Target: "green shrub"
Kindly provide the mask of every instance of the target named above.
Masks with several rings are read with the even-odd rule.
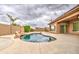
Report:
[[[31,28],[29,25],[25,25],[27,26],[24,26],[24,31],[26,32],[30,32]]]

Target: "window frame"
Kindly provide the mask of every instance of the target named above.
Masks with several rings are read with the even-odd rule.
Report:
[[[52,25],[51,24],[51,31],[55,31],[55,25]],[[52,26],[53,26],[53,30],[52,27]]]
[[[79,21],[78,19],[77,21],[73,22],[73,30],[75,32],[79,32],[79,29],[79,25],[78,25],[77,24],[78,23],[79,24]],[[78,27],[78,28],[77,28],[76,27],[74,28],[74,26],[75,26],[77,25],[78,26]],[[75,28],[76,29],[75,31],[75,29]]]

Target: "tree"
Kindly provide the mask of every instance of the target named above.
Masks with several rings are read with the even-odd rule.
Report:
[[[13,18],[11,15],[7,14],[7,15],[10,19],[11,21],[10,28],[10,32],[12,35],[12,25],[16,25],[14,22],[19,18],[15,17],[17,18]]]

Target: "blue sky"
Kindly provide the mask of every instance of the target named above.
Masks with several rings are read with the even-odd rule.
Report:
[[[17,17],[20,18],[16,20],[15,23],[22,25],[30,25],[34,27],[48,27],[48,23],[52,20],[50,19],[54,20],[55,19],[64,13],[71,9],[75,6],[77,5],[73,4],[1,4],[0,7],[0,23],[9,24],[11,23],[10,19],[6,16],[7,13],[13,16],[13,17]]]

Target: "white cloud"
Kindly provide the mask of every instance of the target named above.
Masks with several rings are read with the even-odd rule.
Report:
[[[17,23],[15,24],[22,26],[26,24],[21,20],[17,20],[13,23]]]
[[[13,8],[6,6],[2,6],[3,13],[4,12],[15,12]]]
[[[16,21],[17,24],[21,24],[22,21],[22,25],[25,24],[23,25],[27,24],[26,25],[28,24],[34,26],[39,26],[43,27],[47,26],[48,23],[51,19],[52,17],[52,21],[53,20],[61,15],[65,12],[74,7],[76,5],[72,4],[74,5],[65,5],[67,4],[63,5],[58,5],[48,4],[42,5],[44,4],[33,5],[35,4],[29,5],[24,5],[26,4],[22,5],[16,5],[18,4],[13,5],[0,5],[0,13],[1,17],[0,15],[0,21],[4,23],[6,22],[6,24],[10,23],[10,19],[9,18],[8,19],[6,15],[6,18],[2,15],[7,13],[11,14],[11,15],[19,18],[21,19]]]

